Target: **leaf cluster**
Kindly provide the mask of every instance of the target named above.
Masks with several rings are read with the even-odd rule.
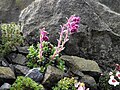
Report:
[[[2,37],[2,44],[0,46],[0,53],[3,55],[5,55],[11,52],[13,48],[14,49],[16,46],[20,46],[22,43],[23,45],[24,39],[21,32],[20,27],[20,26],[12,22],[13,23],[7,24],[3,24],[1,25]]]
[[[104,72],[104,74],[100,76],[99,81],[99,88],[102,90],[118,90],[116,88],[120,87],[119,86],[115,86],[115,87],[109,84],[108,82],[110,78],[110,76],[108,72]],[[115,77],[116,71],[114,69],[112,72]],[[115,79],[119,81],[118,78],[114,77],[116,78]]]
[[[74,85],[76,84],[74,83],[78,82],[73,78],[64,77],[64,78],[59,81],[56,86],[51,89],[56,90],[77,90]]]
[[[44,90],[44,87],[40,84],[37,83],[30,78],[28,77],[18,76],[20,77],[17,77],[16,81],[15,81],[10,89],[11,90]]]
[[[60,59],[58,55],[55,59],[56,60],[51,60],[51,57],[55,51],[55,47],[49,42],[44,42],[42,43],[43,49],[42,47],[43,51],[43,55],[42,53],[43,57],[42,60],[40,60],[39,55],[39,43],[37,46],[33,46],[33,45],[29,47],[28,51],[29,49],[29,54],[27,56],[28,60],[29,60],[27,64],[28,67],[32,68],[36,67],[40,67],[40,71],[43,72],[44,72],[48,65],[52,65],[59,68],[59,69],[64,70],[65,68],[65,62]]]
[[[101,90],[112,90],[112,88],[109,84],[108,82],[110,78],[108,73],[103,73],[105,74],[100,76],[102,77],[99,78],[99,88],[101,88]]]

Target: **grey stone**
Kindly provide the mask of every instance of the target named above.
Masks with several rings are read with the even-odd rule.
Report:
[[[10,89],[11,85],[8,83],[4,83],[0,88],[0,90],[6,90]]]
[[[16,63],[22,65],[26,65],[27,59],[24,55],[21,54],[17,54],[16,58],[11,60],[13,61],[11,62]]]
[[[94,78],[88,75],[84,75],[85,76],[80,79],[80,82],[84,82],[85,84],[88,85],[88,87],[90,87],[91,90],[97,90],[97,85],[95,79]],[[87,87],[87,86],[86,87]]]
[[[43,80],[43,74],[39,72],[41,71],[37,68],[32,68],[34,69],[29,70],[27,74],[25,75],[28,77],[29,77],[35,81],[39,83]]]
[[[2,32],[0,28],[0,46],[2,43]],[[1,56],[1,55],[0,54],[0,56]]]
[[[2,62],[2,66],[6,66],[6,67],[10,65],[6,62],[4,61],[2,61]]]
[[[15,75],[13,71],[8,67],[0,67],[0,78],[11,79],[15,79]]]
[[[8,62],[12,63],[12,59],[13,61],[17,56],[17,54],[15,53],[10,53],[10,54],[6,56],[6,58],[8,61]]]
[[[103,4],[104,4],[114,11],[120,13],[120,0],[98,0]]]
[[[19,65],[15,65],[16,72],[21,73],[19,74],[26,75],[29,71],[30,69],[28,67]]]
[[[6,60],[6,59],[1,57],[0,60],[0,66],[7,66],[5,67],[9,66],[9,64]]]
[[[73,70],[72,73],[81,77],[85,76],[84,75],[81,71],[77,70]]]
[[[26,46],[24,47],[17,47],[19,53],[26,54],[28,54],[29,53],[28,48],[30,47]]]
[[[81,20],[80,27],[77,34],[70,35],[70,38],[66,45],[66,47],[64,51],[65,54],[72,55],[76,55],[85,58],[89,59],[94,60],[98,63],[101,68],[102,66],[102,70],[108,70],[110,69],[112,64],[119,63],[120,65],[120,29],[120,13],[115,11],[104,4],[103,4],[101,0],[36,0],[21,12],[19,19],[20,23],[21,22],[23,34],[26,38],[26,39],[30,44],[36,42],[34,41],[39,41],[39,29],[43,27],[47,28],[46,29],[49,33],[50,38],[50,42],[56,44],[58,36],[58,32],[60,29],[59,25],[63,24],[66,20],[65,18],[75,14],[81,17]],[[115,1],[113,4],[116,3]],[[119,2],[118,0],[116,1]]]
[[[47,87],[50,87],[60,80],[63,76],[64,72],[59,69],[49,65],[47,68],[46,72],[45,73],[44,79],[42,83]]]
[[[65,61],[67,64],[69,68],[70,66],[71,71],[73,72],[80,71],[93,72],[101,73],[101,71],[98,65],[95,61],[90,60],[86,60],[86,59],[75,56],[70,56],[65,55],[61,56],[61,59]]]
[[[17,22],[18,20],[19,15],[22,9],[23,9],[30,4],[31,4],[32,1],[35,1],[33,0],[0,0],[0,23],[13,22]]]

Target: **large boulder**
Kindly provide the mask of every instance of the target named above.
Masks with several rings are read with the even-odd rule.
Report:
[[[1,22],[6,22],[7,19],[9,21],[11,17],[11,15],[9,14],[13,13],[9,11],[11,10],[14,0],[8,0],[10,1],[6,0],[0,0],[0,22],[3,23]],[[8,12],[9,12],[9,13],[8,14]]]
[[[65,23],[66,19],[66,17],[70,17],[71,15],[75,14],[81,17],[81,20],[79,32],[70,36],[70,40],[69,41],[66,45],[66,49],[64,50],[65,54],[72,55],[76,55],[85,58],[93,60],[95,60],[102,68],[104,70],[111,68],[111,65],[118,63],[120,64],[120,37],[120,14],[114,11],[102,3],[99,2],[99,0],[35,0],[34,2],[22,11],[19,17],[19,20],[22,26],[23,35],[27,38],[26,39],[30,44],[34,42],[39,41],[39,29],[43,27],[46,27],[46,29],[49,33],[51,42],[56,44],[58,36],[58,32],[60,29],[60,24]]]
[[[17,22],[18,20],[19,15],[22,9],[23,9],[30,4],[31,4],[32,1],[35,1],[33,0],[0,0],[0,23],[13,22]]]
[[[77,71],[90,72],[94,72],[101,73],[101,71],[98,65],[95,61],[89,60],[83,59],[85,58],[81,58],[74,56],[70,56],[65,55],[61,56],[61,59],[65,61],[67,65],[71,70],[73,72]]]
[[[120,0],[99,0],[99,1],[107,6],[114,11],[120,13]]]

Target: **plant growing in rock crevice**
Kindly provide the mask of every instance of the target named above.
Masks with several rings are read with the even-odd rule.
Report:
[[[79,17],[75,17],[73,14],[68,20],[67,23],[62,26],[61,24],[61,27],[60,36],[58,40],[57,39],[58,43],[58,44],[54,53],[52,56],[52,60],[57,56],[58,56],[61,51],[64,50],[65,46],[64,48],[65,43],[69,40],[69,34],[72,34],[78,31],[78,29],[79,25],[78,25],[80,21],[80,18]]]
[[[52,65],[59,68],[59,69],[64,70],[65,68],[65,62],[60,59],[59,56],[60,53],[63,49],[64,51],[65,46],[64,48],[65,43],[69,40],[69,35],[74,33],[78,31],[78,29],[79,25],[78,25],[80,21],[80,18],[75,16],[76,15],[72,15],[68,20],[66,24],[62,25],[61,24],[60,36],[58,40],[56,41],[58,41],[58,45],[56,47],[54,46],[49,42],[48,41],[49,39],[47,35],[48,33],[49,32],[45,31],[45,28],[41,29],[40,30],[40,42],[37,46],[33,47],[34,46],[30,46],[29,51],[30,51],[27,57],[28,57],[29,60],[28,65],[28,66],[35,67],[33,66],[40,67],[42,71],[44,71],[48,65]],[[35,59],[36,57],[36,61]],[[36,50],[35,48],[36,47]]]
[[[9,23],[11,24],[3,24],[1,25],[2,37],[2,44],[0,46],[0,53],[3,55],[5,55],[11,52],[13,48],[17,47],[15,46],[21,46],[19,45],[23,44],[24,40],[22,34],[21,33],[20,26],[14,23]]]
[[[78,82],[73,78],[69,78],[65,77],[59,81],[55,87],[52,87],[53,90],[77,90],[74,85],[76,85],[74,84]]]
[[[107,72],[101,75],[100,79],[99,80],[99,86],[101,89],[102,90],[117,90],[117,88],[120,88],[120,65],[118,64],[116,64],[115,70],[110,71],[112,72],[107,73]]]
[[[85,84],[84,83],[76,82],[78,81],[73,78],[64,77],[64,78],[59,81],[56,86],[52,87],[53,90],[89,90],[89,88],[86,89]]]
[[[18,76],[16,80],[10,89],[11,90],[44,90],[44,89],[43,85],[37,83],[30,78],[28,77],[19,76],[19,78]]]

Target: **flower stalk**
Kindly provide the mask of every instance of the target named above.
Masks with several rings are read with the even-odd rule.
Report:
[[[60,37],[58,41],[57,39],[58,43],[58,44],[54,53],[55,54],[53,54],[51,59],[54,60],[57,55],[59,55],[59,54],[63,49],[64,51],[65,46],[64,48],[65,43],[69,40],[69,34],[72,34],[78,31],[78,29],[79,25],[78,25],[80,21],[80,18],[73,15],[67,20],[67,23],[62,26],[61,25]]]
[[[42,57],[43,49],[42,51],[43,46],[42,45],[43,41],[48,41],[48,39],[49,39],[47,35],[48,33],[49,32],[45,31],[45,28],[41,28],[43,29],[40,29],[40,43],[39,56],[40,60],[42,60],[43,56]]]

